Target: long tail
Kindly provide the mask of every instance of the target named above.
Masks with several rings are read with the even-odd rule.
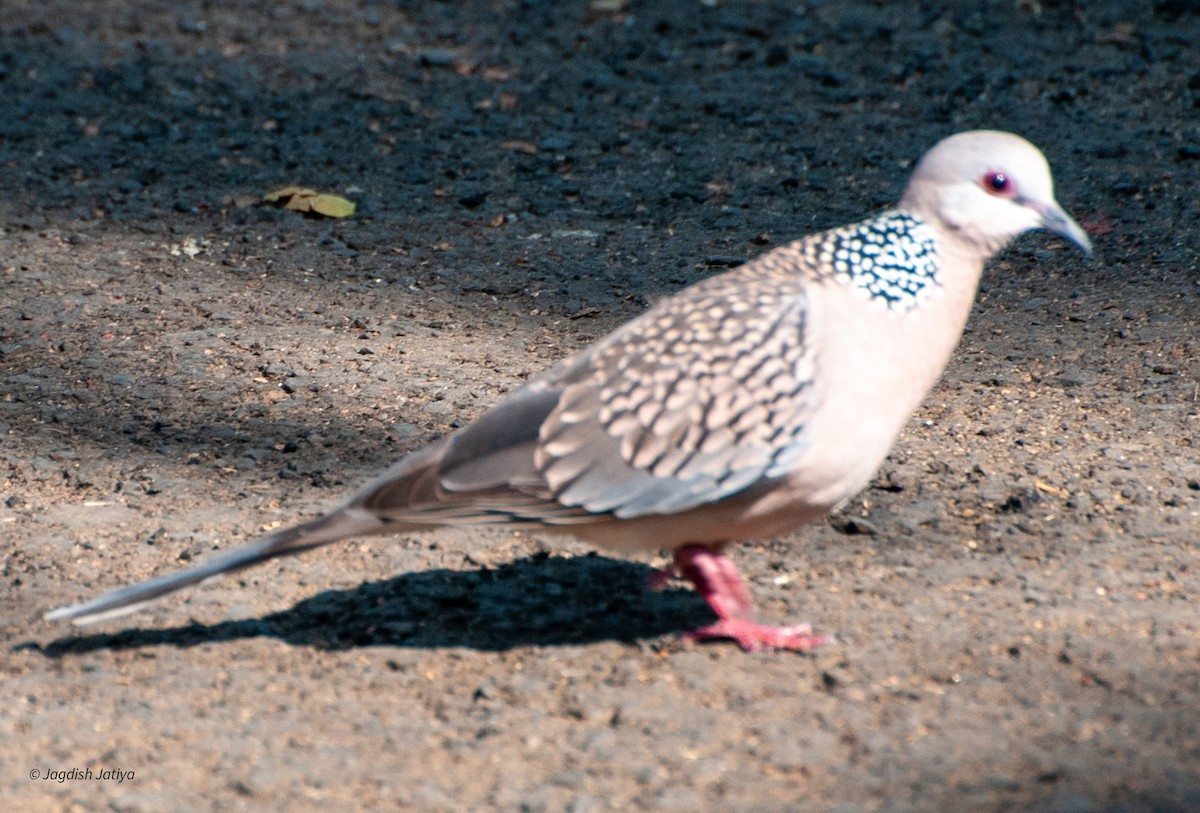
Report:
[[[129,614],[165,595],[215,576],[245,568],[279,556],[293,554],[348,537],[377,533],[384,529],[385,523],[366,511],[349,505],[312,521],[276,531],[249,544],[189,569],[113,590],[88,601],[56,609],[45,614],[46,621],[69,620],[78,625],[86,625]],[[387,530],[399,530],[392,524]]]

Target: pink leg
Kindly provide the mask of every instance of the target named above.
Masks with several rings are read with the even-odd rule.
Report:
[[[685,638],[693,640],[707,640],[717,638],[733,639],[743,650],[783,649],[798,651],[805,651],[833,641],[833,636],[813,635],[811,625],[805,624],[783,627],[773,627],[755,623],[752,602],[735,564],[722,554],[702,545],[686,545],[674,551],[674,563],[681,576],[691,581],[718,617],[717,622],[685,634]],[[653,585],[660,586],[667,574],[651,581]]]

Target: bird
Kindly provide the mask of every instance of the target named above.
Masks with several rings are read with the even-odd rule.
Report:
[[[836,639],[805,624],[774,626],[758,622],[747,585],[726,550],[732,544],[782,537],[834,511],[864,488],[945,366],[966,325],[985,263],[1013,239],[1029,230],[1044,229],[1092,254],[1088,235],[1056,202],[1049,164],[1037,146],[1010,132],[980,130],[953,134],[936,143],[916,164],[897,204],[866,219],[783,244],[737,267],[684,288],[607,335],[542,371],[459,430],[401,459],[321,517],[280,530],[184,571],[152,578],[46,614],[44,618],[86,624],[122,616],[164,595],[209,578],[351,537],[415,532],[435,526],[500,524],[574,536],[603,550],[624,554],[670,551],[672,564],[652,582],[680,576],[691,582],[717,619],[685,634],[690,640],[731,639],[744,650],[808,650]]]

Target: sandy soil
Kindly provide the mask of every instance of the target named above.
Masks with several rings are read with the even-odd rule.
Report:
[[[1196,190],[1200,176],[1200,22],[1193,3],[992,1],[945,12],[943,4],[898,2],[633,2],[625,13],[592,12],[580,1],[188,3],[8,1],[0,15],[0,497],[0,665],[8,700],[0,714],[0,799],[5,810],[780,811],[1200,811],[1200,287]],[[708,618],[704,603],[684,585],[652,594],[642,588],[657,559],[628,561],[508,532],[451,531],[327,548],[197,589],[125,622],[82,632],[40,620],[45,609],[230,548],[264,529],[313,515],[392,460],[469,420],[507,389],[679,287],[803,233],[853,220],[894,200],[914,159],[945,134],[980,126],[1017,130],[1044,148],[1057,174],[1060,201],[1093,231],[1099,253],[1091,262],[1046,235],[1030,235],[993,262],[958,356],[870,488],[830,523],[734,552],[769,620],[809,620],[846,640],[810,655],[746,655],[730,645],[687,646],[675,634]],[[314,220],[251,205],[261,193],[295,182],[345,194],[361,206],[349,221]],[[45,778],[76,767],[93,778]]]

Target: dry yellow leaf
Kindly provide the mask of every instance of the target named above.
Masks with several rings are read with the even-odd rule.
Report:
[[[288,186],[266,194],[262,199],[265,203],[271,203],[290,210],[336,218],[352,217],[356,208],[355,203],[343,197],[296,186]]]
[[[318,194],[311,202],[311,211],[330,217],[339,218],[351,217],[354,213],[356,207],[354,202],[340,196],[329,194]]]

